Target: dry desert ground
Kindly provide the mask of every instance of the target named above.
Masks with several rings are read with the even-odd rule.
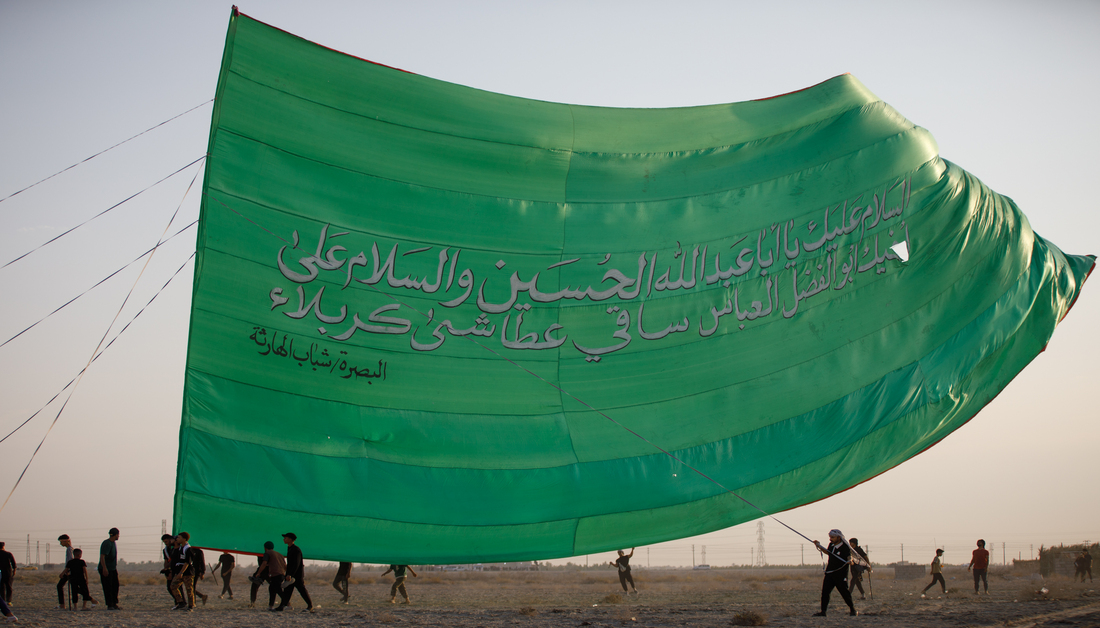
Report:
[[[880,568],[872,575],[873,599],[855,600],[860,615],[852,618],[836,593],[828,618],[810,616],[818,610],[821,574],[814,568],[715,569],[704,571],[636,568],[634,574],[641,594],[623,596],[613,569],[524,572],[448,572],[417,570],[421,577],[408,579],[412,605],[389,604],[390,577],[358,566],[351,580],[351,603],[343,605],[331,585],[334,568],[311,567],[305,581],[319,611],[304,614],[302,601],[295,594],[292,612],[268,613],[264,589],[256,609],[248,609],[249,584],[242,568],[232,578],[234,600],[217,598],[221,588],[207,578],[200,587],[210,598],[192,612],[170,611],[171,601],[156,571],[122,571],[121,611],[96,610],[74,611],[57,610],[54,571],[19,571],[15,585],[14,610],[23,626],[200,627],[208,628],[294,626],[432,626],[468,628],[622,626],[657,627],[759,625],[782,627],[855,626],[897,628],[992,626],[1031,627],[1100,626],[1100,584],[1078,584],[1063,576],[1041,580],[1037,576],[993,568],[990,595],[976,596],[965,568],[949,567],[946,572],[950,593],[919,597],[926,580],[894,581],[892,568]],[[98,600],[103,596],[96,577],[92,576],[92,593]]]

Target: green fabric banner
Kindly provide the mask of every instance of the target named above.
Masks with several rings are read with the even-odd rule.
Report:
[[[200,546],[249,551],[294,530],[309,558],[411,564],[546,559],[646,544],[717,530],[761,516],[743,498],[772,513],[828,497],[919,454],[969,420],[1040,352],[1079,292],[1095,258],[1068,256],[1035,234],[1015,204],[938,155],[935,141],[847,74],[789,95],[761,101],[665,110],[595,108],[535,101],[489,93],[410,74],[338,53],[237,14],[230,23],[213,116],[200,222],[173,522]]]

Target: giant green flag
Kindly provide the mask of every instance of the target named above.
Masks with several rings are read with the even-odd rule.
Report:
[[[645,544],[717,530],[761,516],[788,509],[840,492],[912,457],[967,422],[1040,352],[1079,292],[1095,258],[1068,256],[1035,234],[1014,203],[939,156],[932,138],[847,75],[770,100],[674,109],[613,109],[532,101],[454,85],[352,58],[237,14],[231,20],[218,85],[206,166],[180,437],[174,525],[203,546],[248,551],[293,530],[310,558],[419,564],[552,558]]]

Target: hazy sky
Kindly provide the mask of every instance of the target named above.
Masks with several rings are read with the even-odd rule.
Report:
[[[239,5],[243,13],[329,47],[441,80],[529,98],[601,106],[668,107],[740,101],[790,92],[848,71],[909,119],[932,131],[942,154],[1017,202],[1039,234],[1071,254],[1100,253],[1100,214],[1090,191],[1100,143],[1100,5],[1089,2],[846,2],[297,2],[257,1]],[[946,547],[948,562],[966,562],[977,537],[994,542],[996,559],[1028,554],[1032,545],[1100,539],[1095,443],[1100,441],[1096,358],[1100,344],[1100,287],[1090,284],[1040,356],[983,412],[939,445],[895,469],[834,498],[777,516],[815,539],[835,526],[871,545],[876,561],[898,560],[929,561],[935,546]],[[213,97],[231,5],[217,2],[0,2],[0,199]],[[192,268],[190,264],[87,373],[0,519],[0,537],[22,562],[28,537],[45,542],[66,531],[85,547],[94,547],[112,525],[121,527],[120,554],[127,560],[155,559],[162,518],[171,520]],[[200,178],[182,203],[196,165],[49,246],[0,270],[0,343],[152,248],[179,206],[170,234],[197,219]],[[212,108],[208,105],[0,204],[0,264],[6,263],[203,156]],[[157,292],[194,250],[194,227],[162,247],[138,280],[144,259],[0,350],[0,429],[5,435],[38,410],[84,367],[135,282],[136,287],[107,340]],[[654,546],[648,559],[654,564],[691,564],[691,544],[707,546],[707,563],[749,563],[757,528],[755,522],[703,537]],[[0,499],[6,496],[60,408],[62,397],[0,446]],[[798,562],[803,539],[765,519],[767,557],[770,563]]]

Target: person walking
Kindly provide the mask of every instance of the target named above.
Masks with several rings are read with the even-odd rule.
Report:
[[[352,563],[348,562],[340,562],[332,585],[342,596],[341,602],[348,605],[350,596],[349,591],[349,579],[352,568]]]
[[[985,548],[986,542],[982,539],[977,540],[977,549],[973,550],[972,554],[972,558],[967,568],[969,572],[973,567],[973,575],[975,594],[979,594],[979,579],[984,585],[984,591],[988,596],[988,584],[987,575],[989,560],[989,552]]]
[[[848,578],[849,564],[851,560],[851,549],[840,530],[834,529],[829,532],[829,545],[825,547],[815,540],[814,544],[820,552],[828,556],[828,561],[824,568],[824,574],[821,597],[821,610],[813,616],[826,616],[832,590],[837,589],[850,610],[849,614],[853,616],[857,615],[849,589]]]
[[[74,554],[69,535],[63,534],[58,537],[59,544],[66,549],[65,562],[66,567],[61,574],[57,585],[58,603],[57,609],[67,609],[65,595],[65,587],[70,578],[67,568],[68,563],[74,558]]]
[[[266,552],[265,548],[265,553],[257,557],[258,562],[258,566],[256,571],[253,575],[248,577],[250,584],[250,599],[249,608],[254,608],[259,588],[268,581],[268,570],[265,562]],[[273,549],[274,545],[269,542],[265,546],[266,549],[269,544]],[[269,606],[273,606],[273,602]]]
[[[849,591],[852,594],[857,587],[860,591],[861,599],[865,599],[865,593],[862,586],[863,574],[871,571],[868,555],[858,543],[858,539],[854,537],[849,540],[849,544],[852,550],[865,562],[867,566],[865,566],[859,562],[852,562],[850,566],[851,580]]]
[[[941,549],[936,549],[936,555],[931,563],[931,569],[932,581],[921,591],[921,598],[925,598],[928,590],[938,583],[940,584],[944,594],[948,593],[945,580],[942,574],[942,558],[944,551]]]
[[[0,576],[0,595],[8,605],[12,605],[13,582],[17,568],[17,564],[14,555],[4,549],[5,543],[0,541],[0,572],[2,572],[2,576]]]
[[[189,542],[189,533],[181,532],[175,537],[174,550],[172,556],[172,575],[171,592],[176,603],[172,610],[184,610],[189,611],[193,610],[195,594],[191,549]]]
[[[387,570],[381,575],[384,576],[392,571],[395,577],[395,581],[391,588],[391,603],[396,603],[396,596],[399,591],[402,594],[405,604],[412,604],[405,585],[406,579],[406,572],[411,573],[414,577],[418,577],[414,570],[409,565],[395,565],[391,564]]]
[[[4,600],[0,596],[0,612],[5,617],[5,621],[14,622],[18,622],[18,619],[10,609]]]
[[[163,564],[162,569],[160,573],[164,575],[166,580],[166,590],[173,599],[173,605],[175,605],[175,597],[172,593],[172,572],[173,558],[175,546],[175,536],[166,533],[162,535],[161,539],[164,546],[161,548]]]
[[[230,582],[233,570],[235,566],[235,557],[227,552],[224,552],[219,558],[218,564],[220,567],[220,574],[222,578],[223,586],[219,599],[223,599],[227,592],[231,601],[233,598]]]
[[[104,600],[108,610],[122,610],[119,604],[119,579],[117,569],[117,547],[116,543],[120,536],[119,528],[111,528],[108,533],[109,537],[101,543],[98,569],[104,594]]]
[[[631,548],[630,554],[626,554],[623,550],[617,550],[618,558],[609,564],[617,568],[620,583],[624,592],[628,594],[630,592],[627,587],[628,582],[636,595],[638,592],[632,577],[629,562],[633,555],[635,548]]]
[[[206,605],[208,596],[199,590],[200,581],[204,580],[207,567],[203,550],[198,547],[192,546],[190,549],[190,560],[192,567],[191,571],[194,595],[201,599],[204,606]],[[192,599],[192,607],[194,604],[194,599]]]
[[[1080,576],[1080,580],[1083,584],[1087,573],[1090,583],[1092,580],[1091,568],[1092,558],[1091,554],[1086,547],[1074,561],[1075,571],[1074,581],[1076,581],[1078,576]]]
[[[269,585],[269,610],[275,610],[275,603],[276,597],[281,595],[282,590],[281,586],[285,579],[286,571],[286,561],[282,554],[276,551],[273,542],[269,541],[264,544],[265,552],[261,563],[257,571],[257,576],[266,571]]]
[[[284,542],[287,546],[286,563],[286,573],[282,587],[283,591],[280,605],[274,610],[282,612],[289,602],[295,589],[297,590],[307,605],[306,612],[315,612],[315,608],[305,586],[304,559],[301,549],[295,544],[297,537],[292,531],[283,535]]]

